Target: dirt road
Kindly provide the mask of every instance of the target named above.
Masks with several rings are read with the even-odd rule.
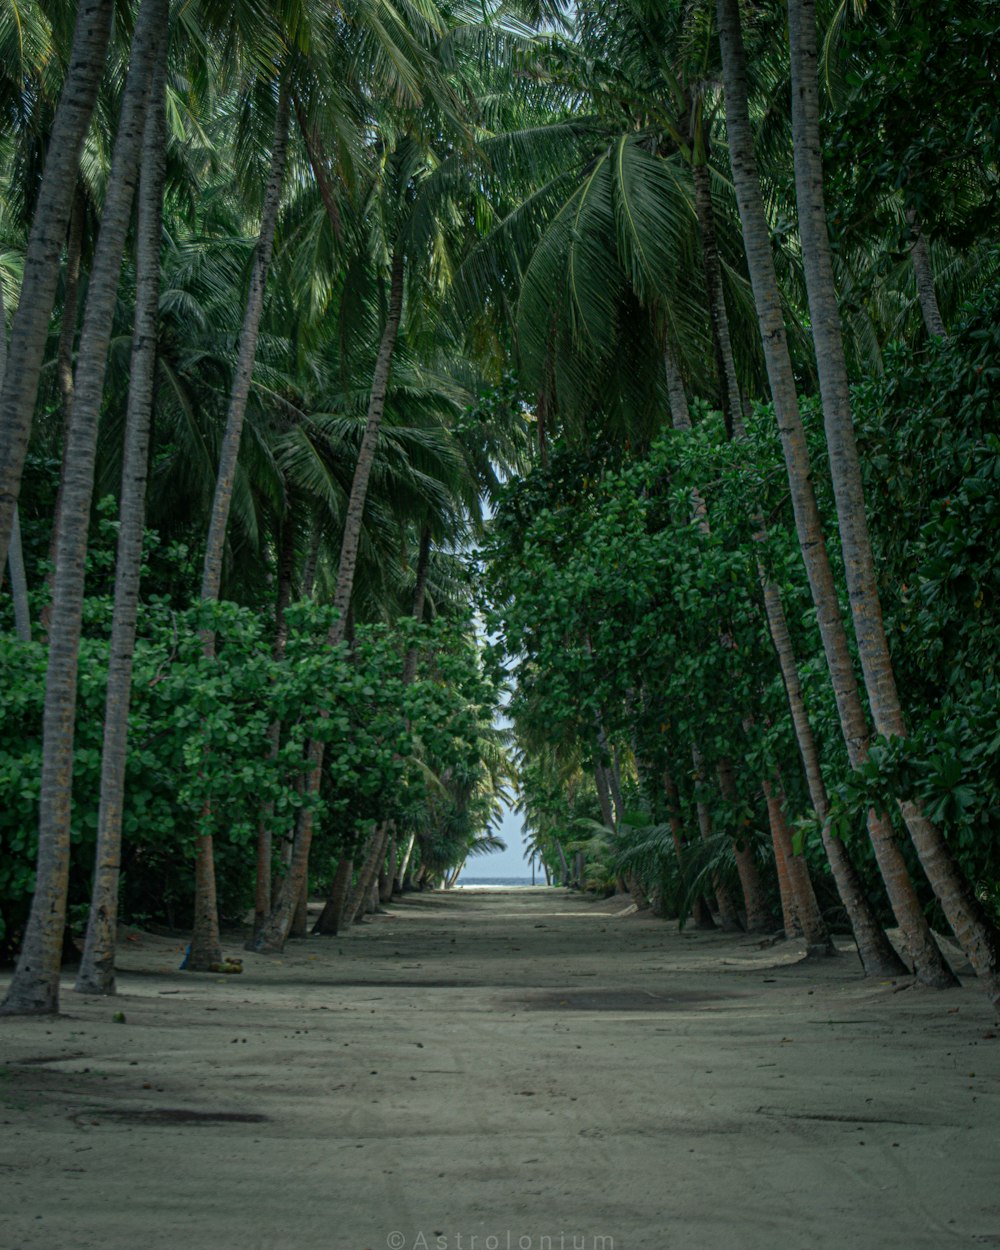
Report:
[[[0,1021],[0,1246],[7,1250],[611,1250],[942,1249],[1000,1243],[1000,1031],[975,988],[941,994],[861,980],[855,958],[798,964],[798,948],[693,933],[554,890],[411,896],[344,938],[293,942],[279,960],[246,955],[244,976],[181,974],[179,941],[134,933],[126,943],[118,1000],[81,999],[66,986],[63,1017]]]

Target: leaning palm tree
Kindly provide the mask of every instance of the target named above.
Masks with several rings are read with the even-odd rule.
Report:
[[[750,127],[746,67],[738,0],[718,0],[718,23],[725,89],[726,118],[730,157],[767,368],[790,486],[797,532],[811,590],[850,762],[855,768],[866,759],[869,736],[811,478],[812,473],[796,389]],[[887,815],[872,809],[869,816],[869,830],[880,868],[908,952],[922,981],[937,986],[950,986],[956,981],[933,939]]]
[[[907,731],[884,628],[866,512],[861,469],[852,420],[849,385],[825,209],[818,100],[815,0],[789,0],[789,24],[792,64],[792,110],[797,200],[812,331],[815,346],[825,430],[855,636],[876,731],[888,737],[905,738]],[[903,797],[900,808],[923,867],[956,936],[995,1007],[1000,1011],[1000,931],[991,920],[944,838],[916,801]]]
[[[126,758],[142,552],[147,468],[153,412],[160,283],[160,257],[166,160],[165,91],[166,85],[167,37],[160,40],[148,94],[138,198],[135,324],[133,334],[122,479],[114,603],[105,714],[94,882],[83,955],[75,986],[78,992],[108,994],[115,993],[115,953]]]
[[[167,0],[143,0],[136,23],[100,234],[90,278],[76,373],[67,452],[68,469],[58,522],[60,560],[54,582],[43,730],[43,753],[36,891],[18,963],[2,1009],[7,1012],[53,1012],[59,1009],[59,976],[68,891],[74,731],[79,645],[83,609],[84,575],[98,426],[112,322],[141,149],[149,87],[167,23]]]

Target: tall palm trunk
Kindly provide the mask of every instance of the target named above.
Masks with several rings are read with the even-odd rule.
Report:
[[[152,419],[158,324],[159,272],[166,145],[165,102],[167,40],[165,33],[160,39],[146,111],[138,203],[136,306],[123,462],[115,590],[105,712],[100,795],[94,881],[83,957],[74,988],[82,993],[113,994],[115,989],[114,967],[128,727],[141,564],[149,444]],[[156,20],[167,26],[168,0],[155,0]]]
[[[55,579],[43,723],[43,751],[36,889],[18,964],[2,1010],[8,1012],[53,1012],[58,1010],[59,978],[69,874],[74,730],[79,647],[84,589],[84,575],[98,426],[112,322],[141,149],[146,104],[160,40],[166,25],[161,0],[143,0],[136,22],[130,60],[81,335],[68,449],[68,468],[62,510],[57,522],[61,557]]]
[[[869,730],[858,688],[811,480],[811,466],[799,409],[753,146],[748,112],[745,57],[740,26],[738,0],[717,0],[730,158],[769,380],[785,461],[797,531],[851,766],[858,767],[868,755]],[[872,843],[893,909],[918,976],[927,984],[942,986],[954,984],[954,978],[933,939],[888,819],[873,811],[868,822]]]
[[[15,505],[12,521],[12,528],[7,561],[9,569],[16,635],[22,642],[31,642],[30,616],[18,509]],[[6,322],[2,286],[0,284],[0,392],[2,392],[7,359]]]
[[[62,425],[60,475],[56,495],[48,555],[50,570],[47,581],[50,597],[55,569],[58,561],[56,520],[60,512],[67,469],[67,447],[74,389],[73,370],[73,350],[77,326],[79,292],[86,203],[82,186],[78,180],[70,217],[66,256],[62,322],[56,355],[56,373],[62,410]],[[43,608],[40,619],[43,630],[47,635],[51,611],[51,602]]]
[[[397,884],[397,888],[400,892],[405,886],[416,835],[414,831],[409,836],[401,858],[396,877]]]
[[[239,340],[237,362],[231,385],[226,425],[221,447],[203,567],[201,594],[202,601],[216,601],[220,594],[224,548],[243,426],[249,395],[287,160],[288,142],[289,100],[287,85],[282,81],[277,104],[270,165],[255,256]],[[196,840],[194,919],[192,939],[187,967],[194,971],[204,971],[221,960],[221,954],[212,834],[204,827]],[[202,637],[205,656],[211,659],[215,650],[215,633],[207,630]]]
[[[820,825],[824,846],[839,896],[847,914],[865,973],[870,976],[889,977],[905,974],[906,968],[881,926],[855,867],[842,840],[830,831],[829,818],[830,804],[819,761],[818,745],[806,708],[798,668],[779,588],[761,569],[761,582],[769,631],[777,656],[812,806]]]
[[[21,294],[11,331],[11,356],[19,365],[7,376],[0,398],[0,569],[4,568],[29,437],[71,205],[77,181],[79,160],[103,73],[113,13],[113,0],[83,0],[78,4],[70,60],[50,134],[43,176],[34,212],[24,264]]]
[[[865,508],[861,471],[850,408],[850,395],[825,211],[819,127],[815,9],[814,0],[790,0],[789,31],[792,56],[792,109],[797,201],[807,290],[833,484],[853,620],[865,683],[877,733],[902,738],[907,733],[883,624]],[[1000,1011],[1000,930],[993,924],[938,829],[911,799],[899,804],[923,868],[953,930],[995,1007]]]
[[[721,394],[723,416],[730,438],[743,434],[742,406],[736,373],[722,282],[722,273],[718,250],[709,167],[704,157],[692,164],[695,192],[695,203],[701,239],[706,291],[708,299],[713,345]]]
[[[295,531],[288,510],[282,522],[278,558],[275,615],[275,635],[272,655],[277,662],[284,657],[288,633],[286,611],[291,600],[294,559],[294,543]],[[255,898],[254,933],[262,926],[269,914],[271,905],[274,804],[270,801],[265,804],[258,824],[256,844]],[[269,725],[267,739],[268,758],[273,763],[277,760],[280,749],[282,723],[279,717]],[[252,940],[247,945],[252,949]]]
[[[423,620],[431,551],[431,530],[426,525],[421,532],[416,570],[414,591],[411,614],[418,623]],[[420,648],[412,644],[407,650],[404,662],[403,677],[403,686],[409,686],[415,679]]]
[[[911,208],[906,212],[911,235],[910,257],[921,312],[928,335],[932,337],[948,338],[947,331],[936,296],[934,274],[926,237],[922,230],[916,210]]]
[[[333,648],[343,643],[352,595],[369,479],[378,445],[390,374],[402,313],[404,281],[404,258],[402,250],[397,248],[392,259],[389,297],[385,324],[373,374],[366,426],[358,456],[345,518],[334,604],[340,613],[328,632],[327,644]],[[255,939],[255,949],[261,952],[281,951],[291,923],[295,898],[307,876],[313,826],[311,808],[305,807],[300,812],[290,866],[269,919]],[[315,739],[310,743],[308,785],[312,795],[319,792],[325,744]]]

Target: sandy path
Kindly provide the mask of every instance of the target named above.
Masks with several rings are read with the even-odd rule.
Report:
[[[0,1247],[7,1250],[659,1250],[943,1247],[1000,1244],[1000,1032],[975,989],[938,994],[861,981],[852,957],[821,965],[795,964],[796,951],[717,935],[688,934],[553,890],[417,896],[343,938],[292,943],[281,960],[247,956],[241,978],[178,973],[178,943],[148,936],[127,943],[118,1002],[80,998],[67,990],[61,1019],[0,1021]]]

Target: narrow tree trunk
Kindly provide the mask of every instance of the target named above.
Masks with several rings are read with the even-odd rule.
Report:
[[[73,756],[78,660],[84,588],[84,575],[98,425],[111,329],[126,235],[130,221],[148,92],[159,40],[165,27],[158,0],[144,0],[137,17],[102,219],[88,293],[78,359],[63,510],[58,519],[60,560],[55,579],[43,726],[43,751],[36,889],[17,967],[2,1009],[8,1013],[58,1011],[59,975],[69,876]]]
[[[695,192],[695,203],[701,237],[705,281],[709,307],[711,331],[720,389],[723,415],[730,438],[741,436],[743,432],[742,404],[737,380],[722,282],[722,273],[717,244],[709,167],[703,159],[692,164]]]
[[[305,879],[300,890],[291,927],[289,933],[289,937],[299,939],[308,937],[308,902],[309,898],[308,879]]]
[[[787,859],[773,822],[771,822],[772,843],[777,873],[784,931],[787,939],[800,936],[802,931],[799,923],[788,874]]]
[[[15,624],[15,633],[21,642],[31,642],[30,614],[18,507],[14,507],[8,560]],[[0,284],[0,392],[2,394],[7,358],[6,322],[2,286]]]
[[[405,888],[408,870],[415,840],[415,833],[410,833],[399,867],[397,877],[398,889],[400,892]]]
[[[412,615],[418,623],[423,619],[431,550],[431,530],[425,526],[421,532],[412,608]],[[404,663],[403,678],[403,686],[409,686],[415,678],[420,649],[414,645],[408,647]]]
[[[391,902],[395,878],[395,869],[397,854],[397,838],[393,835],[389,842],[386,855],[386,863],[384,869],[379,875],[379,899],[381,903]]]
[[[747,103],[745,57],[739,20],[738,0],[717,0],[730,155],[749,269],[755,297],[771,391],[787,470],[796,525],[851,766],[856,767],[866,758],[869,735],[811,481],[811,466],[799,409],[753,147]],[[890,827],[873,815],[868,828],[894,911],[920,978],[929,984],[944,986],[955,982],[933,939]]]
[[[277,590],[275,610],[275,636],[272,657],[279,662],[284,656],[288,632],[286,610],[291,600],[294,563],[295,532],[290,513],[286,508],[286,515],[282,522],[277,565]],[[265,804],[257,827],[256,851],[254,935],[261,928],[271,910],[274,805],[272,800]],[[280,719],[275,719],[268,728],[267,741],[268,758],[272,766],[279,756],[282,724]],[[245,946],[252,950],[252,938]]]
[[[931,337],[948,338],[947,331],[936,296],[934,275],[927,240],[921,228],[919,218],[915,210],[911,208],[906,214],[911,234],[910,255],[921,313],[928,335]]]
[[[0,399],[0,569],[4,568],[27,448],[69,216],[77,180],[80,155],[103,73],[113,13],[113,0],[83,0],[78,4],[69,64],[50,134],[43,175],[26,250],[20,299],[11,332],[10,353],[19,366],[7,376]]]
[[[62,322],[56,356],[56,373],[62,409],[62,425],[60,473],[54,508],[54,520],[50,537],[48,557],[50,569],[47,579],[50,601],[41,612],[41,626],[47,636],[51,611],[51,596],[54,574],[58,559],[56,519],[60,513],[67,468],[68,437],[74,391],[73,368],[73,351],[78,315],[78,304],[86,204],[83,188],[78,180],[73,200],[67,244]]]
[[[907,733],[885,635],[865,509],[862,478],[851,413],[849,389],[826,218],[820,145],[815,12],[814,0],[790,0],[789,30],[792,53],[792,109],[797,201],[807,289],[829,457],[852,614],[864,678],[877,733],[903,738]],[[899,804],[923,868],[953,930],[995,1008],[1000,1012],[1000,935],[938,829],[911,799]]]
[[[222,442],[204,560],[201,593],[202,601],[216,601],[220,595],[224,549],[242,431],[249,395],[287,159],[289,107],[288,89],[283,81],[279,91],[269,174],[264,200],[261,223],[239,341],[237,362],[231,385],[226,426]],[[222,958],[215,881],[213,836],[204,826],[196,844],[194,928],[187,966],[194,971],[204,971]],[[203,636],[204,655],[211,659],[215,649],[215,633],[207,630]],[[299,899],[297,894],[291,899],[289,926]]]
[[[830,805],[820,766],[818,748],[806,708],[799,673],[778,585],[762,574],[761,581],[770,635],[777,655],[812,805],[820,825],[825,848],[839,896],[847,914],[865,973],[869,976],[890,977],[904,975],[907,970],[882,928],[867,895],[860,877],[842,840],[830,832],[829,821]]]
[[[81,993],[113,994],[124,791],[133,662],[141,567],[148,457],[153,408],[160,281],[159,274],[166,145],[165,100],[168,0],[155,0],[154,22],[163,28],[147,102],[138,203],[136,305],[124,447],[114,603],[106,699],[94,882],[83,956],[74,988]]]
[[[664,344],[664,365],[672,427],[677,430],[690,430],[692,426],[689,407],[681,372],[669,340]]]
[[[378,445],[391,368],[402,312],[404,280],[404,255],[397,247],[392,260],[389,299],[385,324],[373,376],[366,427],[359,452],[346,514],[334,601],[339,613],[327,636],[327,646],[336,647],[343,643],[348,611],[351,601],[369,479]],[[255,940],[255,948],[260,952],[280,952],[291,920],[291,909],[300,880],[307,874],[313,827],[311,808],[301,810],[296,832],[291,866],[271,915]],[[308,786],[313,795],[319,791],[324,753],[324,743],[315,739],[309,746]]]
[[[349,895],[343,918],[343,925],[349,925],[359,919],[370,893],[380,865],[384,857],[386,845],[389,835],[388,824],[383,824],[378,826],[374,833],[357,881],[353,890]]]
[[[608,782],[607,771],[598,758],[594,765],[594,780],[603,823],[609,830],[613,830],[615,826],[612,808],[610,789]]]
[[[728,887],[717,873],[712,873],[712,887],[716,898],[721,928],[726,931],[738,931],[742,929],[737,909]],[[696,810],[700,835],[703,842],[707,843],[711,842],[713,835],[711,815],[708,805],[696,796]],[[696,785],[704,785],[704,761],[700,751],[696,744],[692,744],[692,761]]]
[[[759,932],[768,930],[771,926],[770,917],[766,904],[765,894],[752,844],[737,833],[733,838],[735,857],[743,894],[748,932]],[[739,804],[739,797],[732,760],[724,756],[718,763],[717,768],[720,789],[723,799],[735,809]]]
[[[329,895],[323,910],[313,929],[313,933],[336,936],[340,931],[353,875],[353,856],[344,854],[339,860],[334,876]]]
[[[765,782],[763,789],[775,844],[785,865],[795,919],[806,941],[809,955],[826,956],[837,954],[818,904],[804,855],[795,853],[786,813],[787,804],[780,777],[776,777],[774,783]]]

